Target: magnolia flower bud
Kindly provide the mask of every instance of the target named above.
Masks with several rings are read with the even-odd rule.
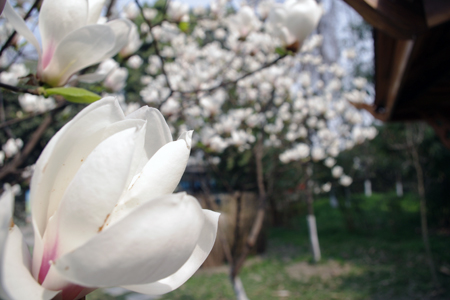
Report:
[[[272,35],[280,40],[282,45],[288,49],[296,52],[299,50],[302,43],[306,38],[316,27],[322,14],[322,9],[315,0],[288,0],[283,3],[274,5],[268,16],[266,23],[267,31]]]
[[[42,5],[39,16],[39,30],[42,43],[42,50],[38,41],[22,19],[7,1],[5,8],[4,15],[17,31],[35,47],[39,55],[37,73],[40,80],[52,86],[60,86],[65,84],[73,74],[88,66],[98,63],[114,55],[126,45],[132,22],[120,19],[97,25],[105,0],[72,1],[60,0],[46,0]]]

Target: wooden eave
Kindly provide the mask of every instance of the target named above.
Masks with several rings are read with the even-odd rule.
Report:
[[[450,148],[450,0],[344,0],[356,10],[369,23],[374,27],[375,73],[375,99],[373,105],[363,104],[355,106],[366,109],[378,119],[384,121],[413,121],[424,120],[430,123],[443,140],[444,144]]]

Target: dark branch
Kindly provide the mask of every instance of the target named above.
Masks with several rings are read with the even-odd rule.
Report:
[[[159,108],[171,97],[174,92],[174,91],[170,83],[167,73],[165,69],[165,63],[164,59],[161,55],[158,46],[158,42],[154,35],[152,31],[152,27],[151,21],[146,18],[144,14],[143,8],[140,4],[138,0],[134,0],[139,9],[144,20],[149,27],[149,32],[151,36],[153,41],[153,45],[155,50],[155,54],[159,57],[161,64],[161,71],[165,78],[166,83],[170,91],[169,95],[160,103]]]
[[[5,49],[9,47],[14,38],[16,34],[16,31],[13,31],[13,32],[9,37],[5,43],[0,50],[0,56],[1,56]],[[40,3],[43,0],[35,0],[35,1],[31,8],[29,9],[24,18],[24,20],[27,20],[30,16],[33,10],[38,7]]]
[[[27,93],[35,95],[41,95],[36,87],[36,89],[31,89],[20,87],[13,86],[6,84],[0,82],[0,88],[19,93]]]
[[[198,89],[190,91],[173,91],[182,94],[193,94],[201,92],[210,92],[222,87],[225,87],[229,85],[233,85],[240,81],[241,80],[249,76],[259,72],[266,68],[267,68],[275,64],[279,61],[287,56],[288,55],[282,55],[284,56],[280,56],[271,62],[265,64],[259,68],[255,70],[245,74],[236,79],[232,81],[229,81],[223,82],[213,87],[204,89]]]
[[[50,110],[45,112],[33,113],[30,114],[22,118],[17,118],[6,121],[5,121],[2,123],[0,123],[0,129],[13,125],[40,115],[42,115],[46,113],[51,112],[58,110],[63,107],[67,106],[67,102],[65,101],[57,103],[57,106]]]

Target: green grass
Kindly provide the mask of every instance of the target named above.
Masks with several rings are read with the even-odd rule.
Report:
[[[372,197],[356,196],[352,198],[352,205],[345,210],[345,218],[341,210],[330,208],[327,198],[315,201],[315,211],[322,254],[322,262],[316,265],[311,264],[312,259],[309,249],[309,241],[305,216],[299,216],[292,220],[290,228],[273,228],[269,230],[267,251],[263,256],[249,259],[250,263],[243,269],[240,275],[249,298],[261,300],[270,299],[346,299],[354,300],[363,299],[379,300],[400,299],[428,299],[439,300],[450,299],[450,288],[437,290],[432,285],[421,238],[417,199],[411,195],[400,199],[391,195],[373,195]],[[225,299],[234,299],[233,292],[226,273],[219,273],[200,271],[179,289],[162,297],[165,300]],[[443,266],[450,267],[450,237],[431,234],[430,241],[437,269]],[[439,279],[442,287],[450,287],[450,276],[439,273]],[[98,292],[87,299],[111,299]],[[280,291],[288,291],[289,296],[280,298]],[[353,222],[352,232],[347,227],[349,218]]]

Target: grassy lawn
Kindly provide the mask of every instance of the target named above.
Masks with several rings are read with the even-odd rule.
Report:
[[[442,289],[435,289],[432,285],[421,239],[417,200],[411,196],[400,199],[387,195],[375,195],[370,198],[354,197],[351,207],[347,209],[345,219],[341,211],[331,208],[326,198],[315,202],[315,209],[323,261],[315,265],[311,263],[311,256],[309,252],[309,242],[305,217],[301,216],[293,220],[288,228],[273,228],[269,231],[267,251],[264,255],[250,258],[248,263],[241,273],[241,278],[250,299],[377,299],[450,299],[450,274],[445,275],[450,268],[450,237],[432,231],[430,241],[437,269],[444,270],[438,274]],[[184,300],[205,299],[234,299],[225,268],[200,271],[179,289],[160,298],[162,299]],[[87,299],[114,299],[98,291]],[[350,222],[353,226],[353,231],[349,232],[346,225]],[[126,299],[122,296],[116,299]]]

